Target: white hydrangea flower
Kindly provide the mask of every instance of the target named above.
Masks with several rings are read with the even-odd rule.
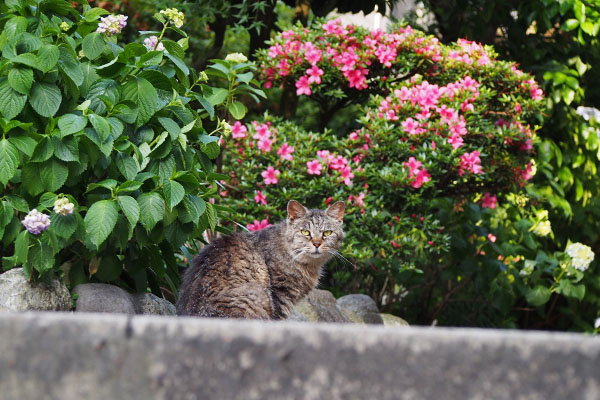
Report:
[[[248,61],[247,57],[241,53],[231,53],[226,56],[225,60],[230,62],[237,63],[243,63]]]
[[[594,324],[594,328],[596,329],[600,328],[600,317],[596,319]]]
[[[101,33],[107,33],[109,36],[121,33],[122,29],[127,25],[127,21],[128,17],[124,15],[108,15],[110,16],[100,18],[101,21],[98,25],[96,32]]]
[[[580,106],[576,108],[576,113],[584,118],[584,120],[588,121],[591,119],[595,119],[595,120],[600,122],[600,112],[597,108],[591,107],[586,107]]]
[[[547,220],[543,221],[542,221],[535,225],[533,229],[533,233],[537,235],[542,237],[546,236],[551,233],[552,229],[551,228],[551,222]]]
[[[35,235],[39,234],[49,228],[51,222],[49,216],[45,214],[41,213],[36,209],[32,209],[27,215],[21,222],[22,224],[28,232]]]
[[[72,214],[74,210],[74,204],[70,202],[68,198],[64,197],[60,197],[62,198],[57,199],[54,204],[54,208],[55,213],[65,216],[69,214]]]
[[[184,18],[184,14],[176,9],[177,8],[169,8],[165,10],[161,10],[160,13],[165,15],[169,21],[173,23],[177,28],[180,28],[183,24]]]
[[[576,242],[578,243],[572,243],[568,245],[565,251],[572,259],[572,266],[577,269],[581,271],[586,271],[590,264],[594,259],[595,255],[589,246],[583,244]]]

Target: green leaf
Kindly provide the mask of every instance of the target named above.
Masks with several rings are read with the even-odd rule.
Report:
[[[217,219],[217,215],[215,210],[212,204],[210,203],[205,203],[206,207],[206,214],[208,218],[209,225],[213,233],[216,227]]]
[[[11,136],[8,140],[23,153],[30,157],[32,155],[37,143],[33,138],[23,135],[18,136]]]
[[[57,235],[65,239],[69,239],[75,232],[78,226],[76,214],[60,215],[62,214],[53,213],[51,216],[51,221],[50,230],[54,232]]]
[[[37,56],[31,53],[24,53],[10,59],[12,63],[22,64],[36,69],[41,70],[40,66],[38,65],[39,61]]]
[[[142,55],[136,65],[139,68],[154,66],[160,64],[163,58],[163,51],[149,51]]]
[[[82,86],[86,77],[85,72],[89,75],[91,73],[95,74],[95,70],[90,70],[91,66],[88,64],[81,65],[73,49],[65,45],[60,45],[59,47],[60,57],[59,55],[58,65],[61,70],[65,74],[78,86]],[[88,84],[87,84],[82,92],[83,93],[87,92]]]
[[[8,182],[15,174],[19,164],[19,153],[17,148],[6,139],[4,137],[0,142],[0,182],[5,186]]]
[[[537,285],[533,288],[528,290],[526,294],[526,299],[529,304],[536,307],[545,304],[550,298],[551,294],[550,290],[546,287],[541,285]]]
[[[116,104],[112,111],[112,116],[118,118],[122,121],[126,123],[132,124],[136,121],[138,114],[138,110],[136,105],[129,101],[125,102],[127,103],[122,103]]]
[[[196,94],[194,96],[202,106],[208,113],[210,118],[212,119],[214,115],[214,108],[212,104],[206,99],[200,95]]]
[[[234,118],[238,120],[242,119],[246,114],[247,110],[246,106],[243,103],[239,102],[233,102],[228,106],[229,111]]]
[[[179,58],[171,54],[165,54],[185,76],[189,75],[189,69],[185,63],[184,61],[183,61]]]
[[[5,200],[16,210],[21,212],[28,213],[29,212],[29,208],[28,204],[25,199],[17,195],[7,195],[3,197],[5,198]]]
[[[59,48],[55,45],[43,45],[38,51],[37,58],[38,56],[38,67],[42,72],[46,73],[55,67],[59,59]]]
[[[21,180],[24,188],[30,195],[35,196],[42,192],[44,188],[40,179],[40,163],[25,163],[22,169]]]
[[[251,72],[247,72],[242,74],[237,75],[237,80],[246,84],[247,84],[251,81],[253,77],[253,73]]]
[[[14,254],[17,264],[25,264],[27,261],[29,249],[29,233],[25,230],[20,233],[15,241],[15,249]]]
[[[60,89],[54,84],[44,82],[40,83],[35,82],[32,87],[30,102],[33,109],[40,115],[46,117],[51,117],[55,115],[59,108],[62,100]]]
[[[87,119],[83,116],[78,115],[74,114],[65,114],[58,119],[58,126],[63,136],[73,134],[79,132],[83,130],[87,124]]]
[[[150,193],[145,193],[138,197],[137,201],[140,207],[141,217],[141,221],[148,232],[152,230],[157,223],[162,220],[164,216],[165,206],[163,198],[157,192],[152,192]]]
[[[51,159],[41,164],[40,165],[40,175],[38,179],[41,178],[44,189],[50,192],[55,192],[62,187],[66,180],[68,176],[68,169],[67,165],[63,162],[55,158],[51,158]]]
[[[138,106],[138,116],[136,124],[138,127],[148,122],[153,115],[160,109],[159,104],[159,98],[156,90],[146,79],[140,78],[135,78],[124,85],[122,92],[123,100],[130,100]]]
[[[108,121],[104,118],[95,114],[90,114],[88,117],[90,122],[98,134],[98,135],[102,144],[108,139],[111,134],[111,126]]]
[[[30,90],[33,83],[33,72],[30,68],[14,67],[9,71],[8,76],[8,82],[11,88],[20,93],[25,95],[29,94],[29,90]]]
[[[8,20],[4,26],[4,31],[7,37],[7,39],[11,40],[18,34],[26,31],[28,23],[26,18],[21,16],[14,16]]]
[[[160,42],[162,42],[165,48],[168,52],[169,53],[179,58],[179,59],[183,59],[185,58],[185,54],[183,48],[177,43],[171,40],[165,39],[164,39]]]
[[[179,220],[184,223],[192,222],[197,223],[201,215],[205,212],[206,208],[206,204],[204,200],[196,196],[186,194],[184,197],[182,205],[183,205],[183,212],[180,212],[179,216]]]
[[[207,86],[202,86],[207,92],[204,96],[209,103],[214,106],[221,104],[227,99],[229,93],[228,93],[227,89],[221,88],[211,88]]]
[[[142,183],[137,181],[132,180],[128,180],[119,185],[117,189],[117,193],[126,192],[130,192],[138,190],[142,185]]]
[[[123,176],[128,180],[133,180],[139,171],[139,165],[134,158],[124,153],[118,153],[116,159],[116,163],[117,167]]]
[[[64,142],[56,136],[52,136],[52,141],[54,149],[54,155],[60,160],[68,162],[79,161],[79,155],[73,153],[71,149],[65,144],[69,142],[74,146],[76,146],[76,142],[72,137],[64,139],[63,138]],[[77,148],[73,147],[71,148]]]
[[[181,133],[181,129],[177,123],[173,120],[170,118],[163,117],[159,117],[158,120],[160,123],[165,129],[169,134],[172,140],[176,140],[180,133]]]
[[[183,186],[176,181],[168,180],[163,183],[163,191],[167,205],[171,209],[181,202],[185,194],[185,190]]]
[[[125,216],[133,229],[139,220],[140,216],[140,207],[137,201],[133,197],[129,196],[118,196],[117,199],[119,205]]]
[[[36,270],[41,274],[51,270],[54,265],[55,260],[53,250],[51,246],[43,241],[38,240],[34,242],[33,246],[29,249],[28,256],[28,263]]]
[[[31,162],[43,162],[49,159],[53,155],[54,149],[53,143],[50,137],[45,136],[38,142],[35,148],[31,157]]]
[[[84,219],[85,228],[89,235],[91,242],[98,248],[106,239],[109,236],[117,221],[118,215],[118,208],[116,202],[113,200],[101,200],[94,203],[87,212]]]
[[[0,82],[0,112],[6,120],[10,120],[17,116],[22,110],[27,100],[27,96],[19,93],[12,88],[9,84],[8,80],[6,78]]]
[[[97,32],[92,32],[85,36],[82,42],[82,49],[85,55],[88,59],[93,60],[99,57],[103,52],[106,45],[102,34]]]
[[[110,12],[105,9],[97,7],[95,7],[88,10],[84,13],[84,17],[86,22],[93,22],[97,20],[100,16],[110,14]]]

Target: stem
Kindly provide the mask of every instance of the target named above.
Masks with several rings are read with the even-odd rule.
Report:
[[[549,290],[551,291],[549,292],[555,292],[556,288],[556,285],[559,284],[560,280],[563,276],[565,273],[566,269],[564,267],[561,271],[561,272],[558,277],[553,280],[556,281],[552,284]]]

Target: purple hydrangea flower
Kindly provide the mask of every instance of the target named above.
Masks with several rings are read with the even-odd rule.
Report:
[[[108,15],[110,16],[100,18],[101,21],[98,25],[96,32],[101,33],[107,33],[109,36],[121,33],[122,29],[127,25],[127,21],[128,17],[123,15]]]
[[[37,209],[32,209],[27,215],[21,222],[25,228],[28,232],[35,235],[39,234],[49,228],[51,222],[49,216],[39,212]]]
[[[147,49],[151,51],[154,50],[161,51],[165,50],[164,46],[162,42],[159,42],[157,46],[158,37],[156,36],[151,36],[144,39],[144,45]]]

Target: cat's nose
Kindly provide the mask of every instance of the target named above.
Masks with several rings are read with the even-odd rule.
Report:
[[[323,243],[321,242],[312,242],[316,249],[317,248]]]

